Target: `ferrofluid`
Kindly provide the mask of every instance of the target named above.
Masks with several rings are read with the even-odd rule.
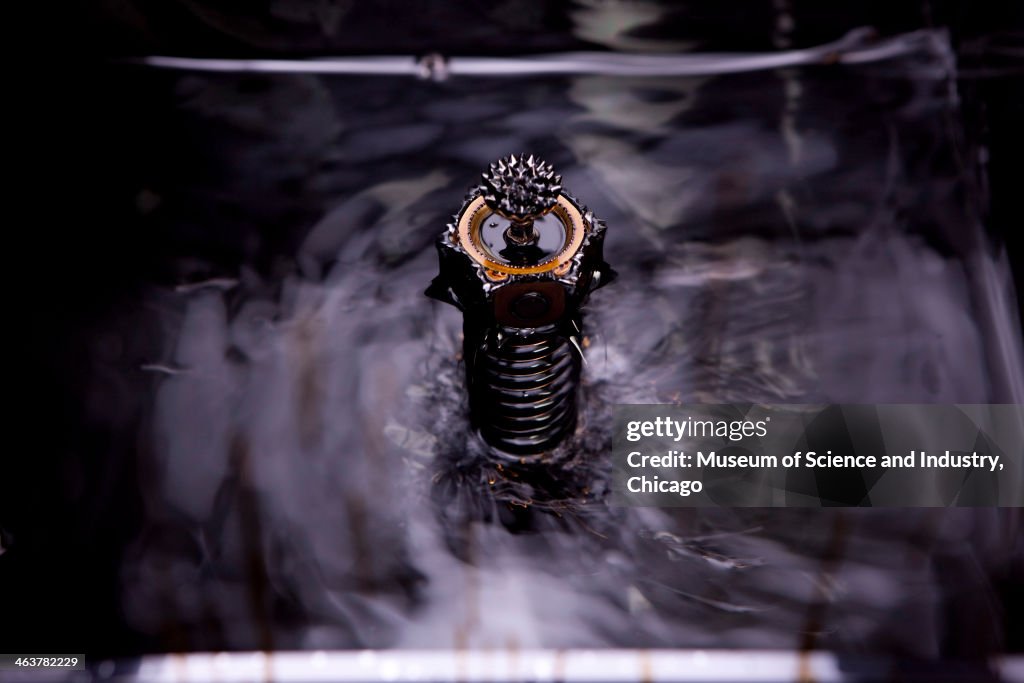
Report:
[[[438,241],[440,272],[426,294],[460,308],[464,318],[464,355],[472,425],[495,450],[517,456],[542,454],[558,445],[576,427],[576,401],[582,363],[582,307],[591,291],[610,281],[613,272],[603,258],[604,223],[563,189],[551,165],[531,156],[511,156],[491,164]]]

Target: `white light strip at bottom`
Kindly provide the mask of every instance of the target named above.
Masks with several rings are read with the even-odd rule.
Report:
[[[304,652],[186,654],[143,657],[134,678],[141,683],[208,681],[232,682],[257,680],[290,682],[349,681],[600,681],[751,682],[813,681],[817,683],[872,680],[871,675],[885,677],[890,670],[882,659],[877,666],[843,674],[834,655],[823,652],[799,653],[779,651],[721,650],[503,650],[488,651],[398,650],[330,651]],[[1024,657],[1008,657],[992,661],[992,672],[1004,681],[1024,681]]]

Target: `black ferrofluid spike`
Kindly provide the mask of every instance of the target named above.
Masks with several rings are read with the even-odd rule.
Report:
[[[542,454],[558,445],[575,428],[577,412],[576,397],[581,371],[582,307],[591,291],[609,282],[614,274],[603,258],[604,224],[565,191],[551,165],[532,157],[511,155],[491,164],[438,241],[440,271],[426,294],[460,308],[464,315],[464,353],[472,425],[495,450],[517,456]]]

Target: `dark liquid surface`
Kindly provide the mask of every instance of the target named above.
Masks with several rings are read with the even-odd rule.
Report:
[[[127,508],[135,525],[117,552],[107,630],[152,650],[399,647],[816,647],[922,655],[1022,644],[1000,613],[1020,591],[1021,519],[1013,510],[611,510],[599,499],[609,406],[617,402],[996,402],[1022,396],[1022,355],[1008,271],[979,218],[985,200],[973,179],[978,150],[960,137],[958,99],[936,72],[944,56],[924,54],[875,65],[809,68],[701,78],[605,78],[454,79],[442,84],[403,79],[121,71],[110,77],[125,94],[123,145],[139,149],[124,210],[158,249],[141,281],[87,323],[88,412],[105,456],[91,470],[69,454],[66,472],[96,528],[120,528]],[[605,253],[620,279],[594,295],[586,315],[581,434],[565,444],[577,472],[524,486],[493,467],[469,433],[459,352],[460,315],[421,295],[438,268],[433,243],[487,163],[522,149],[553,162],[568,189],[609,223]],[[500,254],[499,225],[486,239]]]
[[[535,240],[523,245],[507,240],[505,236],[511,225],[509,220],[493,214],[483,220],[480,232],[481,242],[488,254],[498,262],[516,265],[532,265],[549,259],[562,250],[565,245],[567,231],[565,226],[557,216],[550,213],[533,221],[533,229],[536,236]]]

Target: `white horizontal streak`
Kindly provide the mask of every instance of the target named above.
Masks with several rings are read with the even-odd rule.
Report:
[[[224,682],[261,680],[286,682],[351,681],[428,681],[451,680],[482,681],[658,681],[720,683],[744,681],[754,683],[811,680],[821,683],[836,683],[846,680],[861,680],[870,667],[845,677],[835,656],[825,652],[807,653],[759,650],[505,650],[456,651],[438,650],[388,650],[252,653],[200,653],[143,657],[134,679],[141,683],[208,681],[213,680]],[[1021,681],[1023,657],[1003,657],[991,661],[992,670],[1001,673],[1004,681]],[[888,670],[883,660],[877,668],[880,673]]]
[[[668,55],[648,55],[590,52],[561,53],[519,57],[453,57],[446,60],[436,57],[419,60],[406,56],[352,57],[297,60],[277,59],[208,59],[165,56],[152,56],[128,61],[158,68],[221,72],[297,73],[351,75],[388,75],[442,78],[452,76],[606,75],[613,76],[695,76],[757,71],[805,65],[838,63],[857,64],[882,60],[922,51],[948,50],[948,41],[944,30],[922,30],[874,41],[870,29],[859,28],[850,32],[840,40],[812,48],[782,52],[760,53],[715,53]]]

